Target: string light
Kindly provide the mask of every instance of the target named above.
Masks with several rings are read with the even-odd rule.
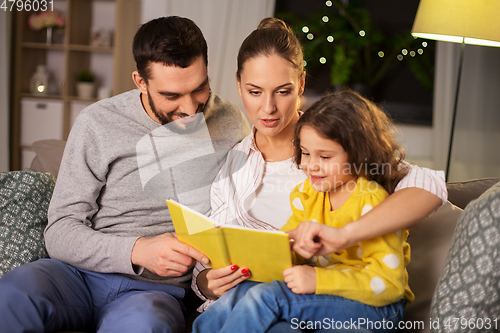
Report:
[[[303,26],[305,27],[302,27],[302,31],[305,33],[308,33],[309,32],[309,28],[307,26]]]
[[[402,52],[402,54],[406,56],[408,54],[408,50],[407,49],[403,49]]]
[[[424,41],[423,43],[422,41],[422,46],[425,47],[429,46],[428,45],[428,43]]]
[[[379,57],[382,58],[383,58],[385,54],[384,53],[383,51],[379,51],[378,54]]]
[[[334,41],[334,37],[330,35],[330,36],[327,37],[327,41],[331,43],[332,42]]]
[[[411,51],[410,54],[411,57],[413,57],[417,54],[416,53],[415,51]]]
[[[307,65],[307,61],[305,60],[303,60],[303,66],[306,67]]]
[[[329,17],[325,15],[325,16],[322,17],[322,21],[326,23],[329,21]]]
[[[314,35],[312,33],[308,33],[307,36],[308,39],[310,40],[314,39]]]
[[[363,37],[367,34],[366,33],[364,30],[360,30],[359,33],[360,36]]]
[[[400,61],[404,60],[403,59],[403,54],[402,56],[401,54],[397,56],[397,59]]]
[[[321,64],[325,64],[326,62],[326,58],[325,57],[321,57],[320,59],[319,57],[319,61]]]
[[[332,5],[332,1],[328,0],[328,2],[327,0],[325,4],[327,5],[325,6],[331,7]]]
[[[418,49],[417,52],[421,55],[422,55],[424,51],[422,50],[424,49]]]

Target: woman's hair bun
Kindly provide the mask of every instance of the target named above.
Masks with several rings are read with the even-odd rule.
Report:
[[[262,19],[260,23],[257,28],[258,29],[274,28],[275,29],[282,29],[287,31],[293,33],[290,27],[282,20],[278,18],[272,17],[269,17]]]

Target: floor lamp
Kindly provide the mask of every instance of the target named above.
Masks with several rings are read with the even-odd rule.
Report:
[[[417,12],[412,29],[412,35],[416,37],[450,42],[461,43],[461,48],[453,113],[446,169],[446,181],[448,179],[458,102],[465,44],[500,47],[500,0],[421,0]]]

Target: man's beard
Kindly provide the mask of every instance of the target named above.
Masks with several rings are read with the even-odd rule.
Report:
[[[178,119],[174,119],[174,117],[185,118],[190,116],[185,113],[175,111],[168,113],[165,115],[159,113],[156,108],[154,102],[151,97],[151,95],[148,90],[148,101],[150,108],[152,112],[160,122],[163,126],[164,125],[170,124],[166,127],[173,131],[179,133],[191,132],[195,130],[201,122],[202,117],[197,117],[194,121],[187,123],[182,122]],[[199,103],[195,115],[204,111],[205,103]]]

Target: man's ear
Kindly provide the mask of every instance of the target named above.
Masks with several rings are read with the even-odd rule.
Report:
[[[132,74],[132,78],[134,82],[137,87],[141,92],[143,94],[147,95],[147,86],[146,82],[139,73],[138,71],[134,71]]]
[[[242,96],[241,87],[241,83],[239,79],[238,78],[237,72],[236,71],[235,75],[237,87],[239,95]]]

